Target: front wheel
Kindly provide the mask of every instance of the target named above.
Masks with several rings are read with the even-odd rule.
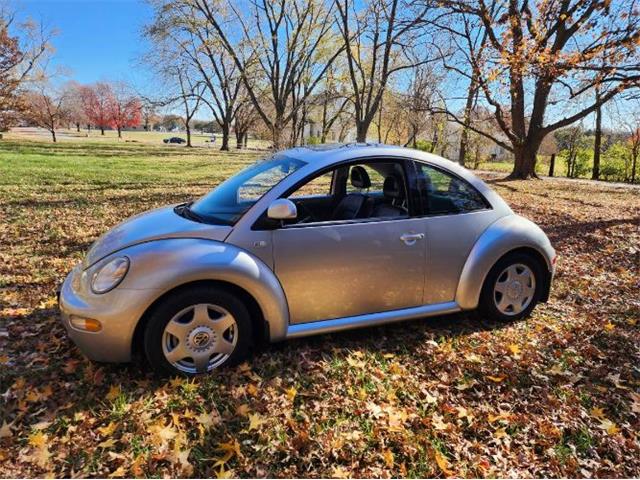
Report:
[[[503,322],[512,321],[527,317],[536,306],[541,296],[543,279],[542,269],[538,261],[526,254],[521,253],[507,254],[495,264],[487,276],[481,294],[479,305],[479,311],[485,317]]]
[[[219,367],[240,363],[247,355],[252,335],[249,313],[243,303],[231,294],[221,289],[204,286],[200,286],[187,290],[178,291],[166,298],[154,309],[145,328],[144,347],[147,359],[156,372],[162,375],[193,375],[210,372]]]

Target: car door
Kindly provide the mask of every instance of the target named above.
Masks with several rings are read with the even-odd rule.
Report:
[[[471,250],[483,231],[502,215],[492,209],[489,204],[475,188],[463,179],[443,169],[425,163],[415,162],[419,189],[423,202],[424,216],[422,228],[426,235],[427,261],[424,301],[425,305],[448,302],[455,300],[460,275]]]
[[[282,226],[272,231],[274,270],[284,290],[289,307],[291,322],[296,324],[414,307],[422,304],[425,274],[426,252],[422,219],[413,217],[411,213],[413,206],[409,205],[408,213],[401,217],[372,217],[348,220],[314,222]],[[391,160],[405,173],[403,181],[407,182],[406,167],[403,160]],[[373,195],[382,192],[364,192]]]

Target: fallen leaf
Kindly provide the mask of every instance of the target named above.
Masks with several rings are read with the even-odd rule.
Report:
[[[108,448],[112,448],[114,445],[115,447],[116,442],[115,440],[110,438],[98,444],[98,447],[107,449]]]
[[[616,424],[611,421],[610,420],[605,418],[600,421],[600,428],[606,431],[609,435],[613,435],[619,432],[620,430],[616,425]]]
[[[8,438],[13,436],[13,433],[11,429],[11,424],[8,424],[5,420],[0,428],[0,438]]]
[[[109,391],[106,396],[107,401],[113,401],[120,395],[121,391],[121,389],[119,385],[112,385],[109,390]]]
[[[107,425],[103,427],[100,427],[97,429],[99,433],[103,436],[109,436],[113,434],[117,427],[116,423],[112,421]]]
[[[248,404],[242,404],[236,408],[236,414],[237,414],[241,416],[247,416],[250,410],[250,408]]]
[[[47,435],[45,434],[41,431],[37,431],[29,436],[28,443],[33,447],[39,448],[43,447],[46,443],[47,439]]]
[[[334,466],[332,472],[331,477],[334,478],[350,478],[350,472],[343,467],[341,466]]]
[[[516,344],[512,344],[508,347],[512,354],[515,356],[519,355],[521,352],[521,351],[520,347]]]
[[[449,426],[449,424],[445,422],[442,416],[436,413],[434,413],[431,418],[431,422],[433,426],[436,430],[447,430]]]
[[[285,391],[288,399],[292,402],[295,398],[297,394],[297,390],[293,387],[291,387]]]
[[[259,414],[255,413],[256,414],[249,414],[249,418],[250,424],[247,430],[248,431],[254,430],[258,430],[260,426],[266,423],[266,420],[262,418]]]
[[[120,466],[114,471],[108,475],[108,478],[121,478],[126,476],[126,470],[124,466]]]
[[[386,464],[388,468],[393,468],[394,464],[394,455],[392,451],[388,449],[387,448],[384,452],[383,456]]]
[[[435,459],[437,464],[440,469],[444,474],[444,475],[448,477],[453,476],[453,472],[451,471],[449,467],[449,463],[445,456],[438,451],[436,449],[435,454]]]
[[[214,425],[218,423],[220,419],[217,412],[212,412],[208,413],[202,413],[196,417],[196,421],[205,428],[209,428]]]

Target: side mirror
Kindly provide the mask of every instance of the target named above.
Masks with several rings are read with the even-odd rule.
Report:
[[[291,201],[287,199],[282,198],[276,200],[271,203],[268,209],[267,213],[267,217],[274,220],[289,220],[297,218],[297,209],[295,204]]]

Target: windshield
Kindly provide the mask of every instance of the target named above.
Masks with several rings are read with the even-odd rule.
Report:
[[[241,171],[221,184],[191,205],[190,210],[198,217],[208,223],[220,223],[230,225],[235,224],[245,212],[255,204],[261,197],[285,178],[306,164],[302,161],[277,154],[266,159],[261,160]]]

